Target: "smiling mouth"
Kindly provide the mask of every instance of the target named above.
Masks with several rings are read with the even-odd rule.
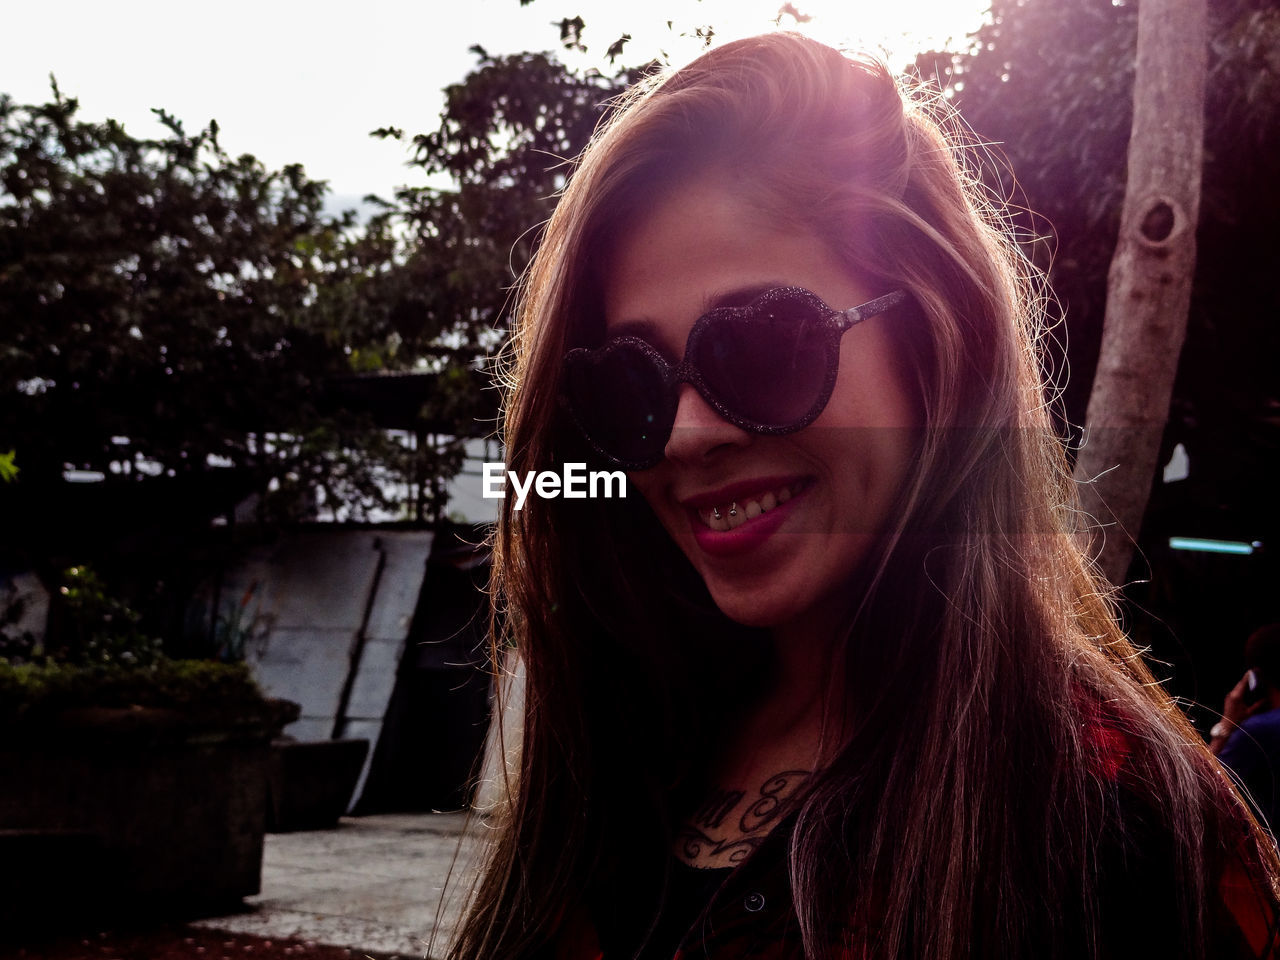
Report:
[[[713,531],[726,532],[736,529],[777,508],[802,491],[807,484],[807,480],[798,480],[769,491],[694,511],[704,526]]]

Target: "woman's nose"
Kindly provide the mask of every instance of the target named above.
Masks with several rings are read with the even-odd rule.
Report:
[[[751,434],[725,420],[699,393],[691,384],[683,383],[680,388],[676,413],[671,433],[665,448],[667,459],[690,464],[703,462],[719,450],[744,445],[750,442]]]

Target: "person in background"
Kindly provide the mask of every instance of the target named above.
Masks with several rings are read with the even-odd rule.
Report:
[[[1280,622],[1260,627],[1248,637],[1245,646],[1246,673],[1225,698],[1222,719],[1211,730],[1209,748],[1241,783],[1259,816],[1273,833],[1280,824],[1277,817],[1280,792],[1277,788],[1277,778],[1280,774]]]

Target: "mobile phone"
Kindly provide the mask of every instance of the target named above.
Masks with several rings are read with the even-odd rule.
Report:
[[[1246,672],[1246,689],[1243,696],[1243,701],[1246,706],[1251,706],[1262,700],[1266,694],[1265,686],[1262,682],[1256,670],[1251,669]]]

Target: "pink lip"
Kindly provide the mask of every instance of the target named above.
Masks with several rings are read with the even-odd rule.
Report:
[[[681,501],[688,510],[694,539],[706,554],[716,557],[731,557],[751,552],[771,537],[781,526],[807,492],[807,488],[794,495],[787,501],[732,530],[716,531],[707,527],[697,515],[699,509],[704,510],[736,501],[744,501],[766,492],[795,484],[800,477],[780,477],[752,480],[734,484]]]

